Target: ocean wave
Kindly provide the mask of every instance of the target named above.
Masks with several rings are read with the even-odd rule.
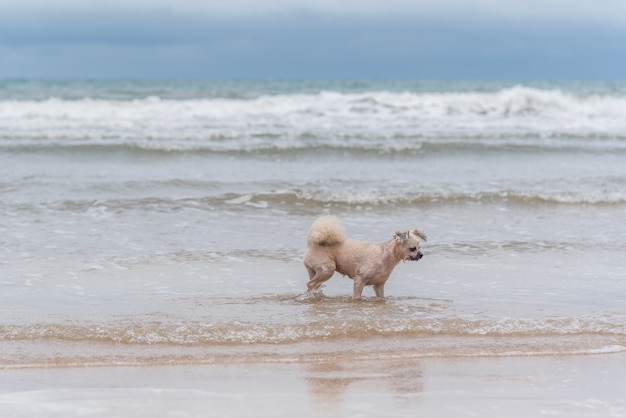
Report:
[[[0,324],[0,344],[4,345],[0,359],[0,368],[165,364],[185,364],[270,362],[275,363],[316,361],[321,356],[335,359],[346,358],[353,360],[408,358],[471,357],[500,357],[536,355],[581,355],[614,353],[626,351],[626,324],[622,315],[609,311],[577,316],[552,314],[540,317],[492,315],[456,307],[452,300],[420,298],[409,296],[389,297],[384,300],[370,298],[357,302],[346,296],[307,298],[294,293],[246,297],[227,297],[215,299],[210,305],[219,311],[243,310],[257,312],[259,316],[204,315],[191,318],[155,312],[143,317],[119,315],[97,321],[72,319]],[[265,313],[270,306],[282,309],[271,314]]]
[[[52,142],[70,145],[77,142],[128,143],[141,148],[178,149],[205,147],[217,150],[257,149],[305,146],[321,141],[346,143],[374,141],[376,147],[403,146],[413,138],[518,138],[557,138],[564,139],[587,138],[623,139],[626,131],[626,97],[603,95],[576,96],[557,90],[544,90],[518,86],[495,92],[421,93],[380,91],[356,93],[323,92],[315,94],[288,94],[263,96],[246,99],[221,98],[176,100],[152,97],[127,101],[94,99],[71,100],[51,99],[39,101],[0,101],[0,140],[16,144],[27,140],[32,147]]]
[[[361,318],[349,317],[298,323],[263,323],[236,321],[219,323],[189,322],[172,323],[154,322],[107,324],[65,324],[43,323],[28,325],[0,326],[0,341],[27,341],[58,340],[78,342],[94,342],[139,345],[170,345],[193,346],[268,344],[285,344],[306,341],[332,340],[339,338],[361,338],[387,336],[423,337],[442,335],[450,337],[506,337],[513,338],[550,337],[580,335],[611,336],[626,342],[626,325],[617,318],[501,319],[427,318]]]
[[[541,205],[622,205],[626,203],[626,193],[615,189],[598,190],[562,191],[501,190],[488,192],[480,191],[464,191],[434,190],[418,192],[371,189],[362,190],[357,187],[345,188],[322,187],[324,188],[300,188],[260,192],[226,193],[207,196],[205,191],[203,196],[179,198],[151,196],[141,196],[130,198],[107,198],[101,195],[96,199],[66,199],[58,201],[37,201],[30,203],[23,202],[19,203],[4,202],[2,206],[9,211],[19,211],[23,213],[40,213],[53,212],[83,214],[96,217],[133,211],[172,213],[190,211],[239,210],[274,210],[318,213],[322,209],[332,208],[336,210],[367,206],[372,207],[395,207],[395,208],[474,203],[530,206]],[[145,193],[147,184],[143,183],[143,187],[137,186],[137,194]],[[134,190],[128,187],[118,186],[129,193]],[[178,189],[177,194],[185,193]],[[4,187],[0,183],[0,191]],[[10,191],[9,185],[5,187]]]
[[[346,153],[356,156],[384,158],[412,158],[421,156],[465,152],[479,153],[490,152],[564,153],[581,151],[595,153],[626,153],[626,136],[621,133],[583,132],[563,134],[550,134],[487,132],[474,132],[468,131],[452,133],[398,133],[366,131],[357,133],[318,133],[310,132],[290,134],[286,133],[260,133],[249,135],[239,132],[212,134],[203,133],[177,138],[178,131],[162,138],[148,137],[139,138],[118,136],[94,137],[79,132],[63,133],[56,137],[48,133],[37,137],[28,132],[23,138],[13,132],[5,133],[0,132],[0,149],[15,152],[85,155],[107,155],[122,154],[160,158],[164,156],[181,154],[202,156],[214,154],[246,157],[252,154],[259,158],[280,156],[285,158]]]
[[[477,202],[485,203],[504,202],[515,204],[592,204],[596,205],[609,204],[621,204],[626,202],[626,194],[616,191],[604,191],[584,192],[505,190],[489,192],[477,191],[438,191],[401,193],[370,191],[347,191],[323,190],[321,191],[294,191],[294,197],[312,204],[325,205],[329,204],[342,205],[375,205],[412,206],[416,205]],[[245,203],[253,203],[258,200],[266,202],[269,196],[262,196],[247,195]]]

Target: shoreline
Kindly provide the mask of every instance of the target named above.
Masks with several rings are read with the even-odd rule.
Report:
[[[626,368],[626,352],[600,355],[511,357],[491,358],[353,360],[329,356],[305,363],[273,363],[81,368],[13,369],[0,370],[0,415],[8,417],[33,416],[59,417],[78,416],[109,416],[138,417],[175,415],[232,417],[257,416],[424,416],[455,417],[466,415],[493,417],[524,417],[546,415],[564,415],[570,417],[626,417],[626,397],[622,386]]]
[[[193,345],[151,344],[121,344],[94,340],[72,341],[52,340],[43,345],[41,340],[13,341],[4,341],[0,362],[0,370],[79,368],[186,366],[200,366],[275,365],[305,365],[315,363],[325,358],[332,358],[338,361],[372,362],[381,361],[469,361],[479,359],[536,358],[580,357],[616,354],[626,355],[626,342],[621,335],[613,336],[588,334],[564,335],[527,335],[523,336],[501,335],[469,336],[426,334],[419,336],[402,335],[392,336],[381,335],[309,340],[276,344],[269,343]]]

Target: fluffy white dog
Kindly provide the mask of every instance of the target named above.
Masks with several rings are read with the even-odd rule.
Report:
[[[416,261],[423,257],[420,247],[419,239],[426,241],[427,237],[424,233],[416,229],[403,232],[396,232],[390,240],[382,243],[371,243],[344,238],[343,229],[336,217],[326,216],[318,219],[312,224],[308,236],[308,244],[304,259],[304,263],[309,274],[309,280],[307,284],[308,291],[317,291],[322,283],[331,278],[335,271],[354,280],[353,295],[354,299],[360,299],[364,286],[372,285],[378,297],[384,297],[384,286],[394,268],[401,261],[411,260]]]

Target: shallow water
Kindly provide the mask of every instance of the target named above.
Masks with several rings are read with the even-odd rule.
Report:
[[[0,367],[13,368],[101,365],[207,364],[241,362],[305,362],[312,357],[349,352],[360,358],[451,358],[612,353],[626,351],[626,228],[623,224],[626,202],[626,90],[623,84],[538,83],[520,86],[499,83],[199,82],[14,82],[0,83],[0,345]],[[422,261],[400,264],[387,283],[385,301],[375,299],[370,289],[361,303],[350,300],[351,282],[339,275],[328,282],[322,299],[301,297],[308,277],[301,262],[309,224],[322,213],[340,216],[350,238],[384,242],[398,229],[423,229],[429,236]]]

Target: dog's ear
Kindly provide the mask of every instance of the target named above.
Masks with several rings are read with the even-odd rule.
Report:
[[[405,242],[408,238],[408,232],[405,232],[397,231],[394,235],[395,240],[399,243],[401,244]]]
[[[409,231],[426,242],[427,241],[427,237],[425,233],[417,229],[413,229],[415,230]]]

